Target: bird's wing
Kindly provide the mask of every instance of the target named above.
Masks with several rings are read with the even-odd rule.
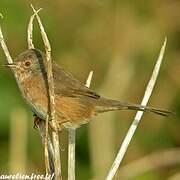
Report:
[[[100,97],[97,93],[92,90],[88,88],[84,85],[82,84],[76,79],[68,72],[67,72],[62,68],[60,67],[56,64],[54,64],[53,67],[53,73],[55,88],[55,92],[56,94],[65,96],[70,97],[75,97],[84,96],[93,98],[97,99],[101,98]]]

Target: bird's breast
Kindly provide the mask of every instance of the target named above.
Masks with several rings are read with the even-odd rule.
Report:
[[[48,102],[47,96],[47,92],[45,86],[45,85],[42,79],[37,76],[33,77],[30,77],[25,79],[20,86],[20,89],[24,98],[27,103],[31,108],[33,112],[39,116],[40,118],[44,119],[46,118],[47,106],[47,100]]]

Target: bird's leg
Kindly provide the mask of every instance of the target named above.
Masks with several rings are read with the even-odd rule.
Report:
[[[45,121],[39,117],[35,114],[33,115],[34,117],[34,127],[36,130],[41,122],[41,121]],[[49,126],[52,131],[56,131],[55,130],[52,126],[50,122],[49,121]]]
[[[33,115],[34,119],[34,128],[37,129],[39,125],[42,120],[43,119],[39,118],[36,114]]]

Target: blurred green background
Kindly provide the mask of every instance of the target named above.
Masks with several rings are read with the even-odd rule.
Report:
[[[0,12],[5,16],[1,23],[4,36],[12,56],[15,57],[27,48],[27,27],[32,11],[30,7],[30,2],[37,8],[43,8],[40,14],[52,46],[53,59],[81,81],[85,81],[90,70],[94,71],[91,88],[99,92],[104,96],[136,103],[140,103],[146,86],[165,36],[167,36],[168,40],[164,60],[160,74],[152,96],[150,100],[149,105],[174,111],[177,115],[166,118],[152,114],[145,114],[125,157],[116,179],[133,179],[143,180],[180,179],[180,136],[180,65],[180,1],[176,0],[127,1],[109,0],[52,0],[37,0],[28,1],[18,0],[14,1],[6,0],[0,0]],[[20,172],[25,173],[45,173],[43,150],[38,133],[33,127],[32,113],[23,100],[11,72],[2,65],[7,61],[1,48],[0,53],[0,166],[0,174]],[[78,180],[94,179],[99,180],[104,179],[111,165],[119,147],[133,119],[135,112],[121,112],[107,113],[92,119],[92,122],[78,129],[77,134],[76,163],[76,176]],[[67,180],[67,133],[65,130],[61,135],[61,146],[63,170],[63,177]],[[37,23],[35,23],[34,36],[34,43],[37,48],[44,50]]]

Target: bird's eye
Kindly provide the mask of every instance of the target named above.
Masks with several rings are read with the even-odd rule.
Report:
[[[31,63],[30,61],[26,61],[25,64],[26,67],[28,67],[32,64]]]

